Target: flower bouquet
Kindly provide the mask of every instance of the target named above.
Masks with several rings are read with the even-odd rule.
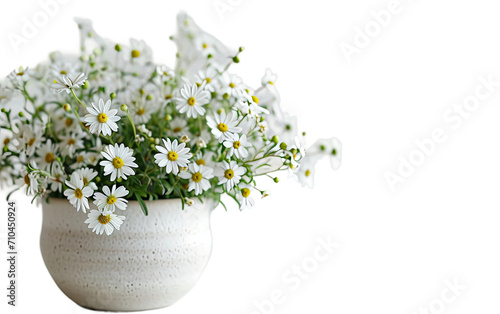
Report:
[[[0,131],[3,141],[0,164],[0,187],[15,185],[33,199],[43,199],[47,202],[64,199],[79,216],[88,233],[115,235],[126,218],[127,206],[136,201],[146,217],[155,201],[165,199],[179,199],[179,210],[208,201],[225,206],[222,196],[226,195],[235,201],[241,210],[255,205],[255,198],[270,195],[258,185],[258,177],[266,177],[278,183],[277,172],[284,171],[295,177],[304,185],[312,186],[316,162],[322,157],[330,158],[333,169],[340,165],[341,143],[335,138],[319,140],[307,150],[303,147],[305,133],[298,131],[296,118],[284,112],[280,106],[280,98],[276,88],[277,75],[267,69],[259,87],[254,89],[244,83],[240,77],[230,72],[231,65],[239,63],[243,46],[233,51],[199,28],[187,14],[178,15],[178,34],[169,38],[178,45],[176,68],[154,63],[151,49],[144,41],[131,39],[128,46],[104,39],[95,32],[89,20],[77,19],[80,36],[80,54],[73,55],[56,52],[50,54],[50,61],[28,68],[21,67],[13,71],[0,85]]]

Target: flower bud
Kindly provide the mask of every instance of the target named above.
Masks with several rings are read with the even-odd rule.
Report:
[[[123,178],[122,180],[122,177],[120,177],[116,180],[118,183],[122,182]]]
[[[273,143],[278,144],[279,140],[278,136],[274,135],[271,140]]]
[[[116,98],[116,94],[115,93],[111,93],[110,95],[110,99],[113,100]]]
[[[120,110],[124,112],[127,112],[128,110],[128,106],[126,104],[122,104],[120,107]]]
[[[183,143],[187,143],[191,140],[190,139],[187,135],[183,135],[180,139],[180,142]]]
[[[118,52],[120,52],[122,48],[121,49],[121,45],[117,44],[115,46],[115,50]]]
[[[24,117],[24,114],[21,110],[18,114],[19,117]]]
[[[280,147],[282,150],[286,150],[287,148],[287,144],[284,142],[283,141],[280,145]]]
[[[68,112],[70,112],[72,110],[70,104],[67,103],[63,105],[63,109]]]
[[[236,56],[235,55],[232,59],[234,63],[239,63],[240,61],[238,57]]]
[[[166,122],[167,121],[171,121],[172,120],[172,116],[169,114],[168,113],[165,117]]]
[[[149,101],[153,99],[153,96],[150,94],[149,93],[146,97],[146,101],[147,99]]]
[[[276,183],[279,183],[279,179],[280,178],[276,177],[272,180]]]

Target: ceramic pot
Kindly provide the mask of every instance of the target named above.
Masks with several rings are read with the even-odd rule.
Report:
[[[40,242],[41,252],[47,269],[58,286],[69,298],[82,307],[96,310],[115,311],[134,311],[161,308],[173,304],[190,291],[201,275],[209,259],[212,248],[212,238],[210,226],[210,215],[215,203],[207,199],[204,204],[198,202],[181,210],[181,200],[175,199],[146,202],[149,213],[146,217],[141,210],[138,201],[130,201],[125,211],[117,210],[117,214],[127,216],[119,231],[115,230],[109,237],[105,234],[97,235],[84,222],[88,216],[78,211],[65,199],[50,199],[49,203],[43,202],[43,222]]]

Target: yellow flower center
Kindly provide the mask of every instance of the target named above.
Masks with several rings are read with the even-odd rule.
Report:
[[[308,177],[309,177],[311,173],[309,169],[305,171],[305,176]]]
[[[197,165],[205,165],[206,164],[204,159],[199,159],[196,161]]]
[[[20,76],[24,75],[24,72],[22,71],[20,72],[18,72],[17,75]]]
[[[223,123],[220,123],[217,127],[219,131],[224,132],[226,132],[228,129],[227,125]]]
[[[131,52],[131,56],[132,58],[136,58],[140,56],[140,52],[137,50],[132,50]]]
[[[235,84],[231,82],[230,84],[229,82],[229,87],[232,88],[236,87],[235,86]]]
[[[234,171],[231,169],[229,169],[224,172],[224,177],[228,179],[229,180],[233,178],[234,176]]]
[[[182,128],[181,127],[177,127],[173,129],[173,132],[177,133],[182,131]]]
[[[75,144],[75,140],[72,138],[68,140],[67,145],[74,145]]]
[[[243,197],[247,198],[250,194],[250,189],[246,188],[243,188],[241,192]]]
[[[117,200],[115,196],[113,195],[109,195],[111,196],[108,196],[106,200],[107,204],[111,205],[115,203]]]
[[[205,49],[209,46],[205,43],[202,44],[203,49]]]
[[[207,78],[209,77],[205,78],[205,80],[207,84],[211,82],[211,78]]]
[[[55,160],[55,157],[53,153],[47,153],[45,157],[45,159],[46,163],[50,164],[51,163]]]
[[[77,188],[74,193],[76,198],[81,199],[83,197],[83,193],[82,193],[81,189]]]
[[[119,169],[123,167],[124,163],[122,159],[118,157],[115,157],[112,162],[112,163],[114,167],[114,168]]]
[[[187,102],[188,102],[188,105],[193,106],[194,106],[196,101],[194,97],[190,97]]]
[[[27,173],[24,177],[24,181],[26,185],[30,186],[30,179],[28,174]]]
[[[85,186],[89,183],[87,178],[84,177],[83,179],[84,185]]]
[[[77,157],[76,162],[78,163],[82,163],[84,161],[84,157],[81,155]]]
[[[103,123],[107,122],[108,118],[106,114],[104,113],[100,113],[97,117],[97,119],[99,123]]]
[[[137,115],[141,116],[142,115],[145,113],[145,109],[144,108],[140,108],[137,112]]]
[[[34,143],[36,139],[35,138],[31,138],[28,143],[29,146],[32,146]]]
[[[5,146],[6,145],[10,143],[10,138],[5,138],[3,142]]]
[[[62,71],[61,69],[60,74],[65,75],[67,74],[67,72],[63,70]]]
[[[192,176],[193,181],[198,183],[199,182],[202,180],[202,174],[198,172],[196,174],[195,172]]]
[[[68,118],[65,120],[65,125],[68,127],[72,125],[73,121],[72,119]]]
[[[175,151],[171,151],[169,152],[168,152],[167,156],[168,160],[172,161],[176,161],[178,159],[178,155]]]
[[[110,222],[111,220],[111,219],[110,215],[102,215],[102,214],[98,217],[98,221],[103,225],[104,225]]]
[[[172,98],[173,96],[170,94],[169,94],[165,96],[165,100],[166,98],[167,100]]]
[[[233,144],[233,148],[238,149],[241,145],[242,144],[238,141],[234,141]]]
[[[254,101],[257,105],[259,103],[259,99],[255,96],[252,96],[253,103]]]

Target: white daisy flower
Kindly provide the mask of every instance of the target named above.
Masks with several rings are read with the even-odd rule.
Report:
[[[51,174],[52,178],[50,179],[48,183],[50,184],[50,190],[54,192],[62,192],[64,178],[65,174],[61,167],[59,163],[54,163]]]
[[[131,107],[129,108],[129,112],[135,124],[145,124],[149,121],[151,116],[157,109],[157,108],[154,104],[141,101],[136,101],[138,102],[133,102]]]
[[[300,166],[295,173],[296,177],[303,187],[304,186],[308,186],[308,187],[313,189],[314,185],[315,165],[318,160],[318,158],[312,157],[308,155],[301,160],[301,162]]]
[[[213,79],[218,75],[216,68],[212,66],[213,67],[210,67],[204,71],[199,71],[195,76],[195,81],[201,85],[199,86],[203,85],[204,89],[210,92],[215,92],[216,86],[217,81]]]
[[[186,120],[179,117],[176,117],[171,121],[169,125],[169,129],[167,131],[168,136],[173,137],[179,138],[183,135],[188,133],[189,129]]]
[[[60,136],[61,142],[60,144],[61,154],[63,157],[68,156],[72,159],[74,155],[76,151],[76,150],[84,147],[82,138],[84,137],[84,133],[69,132],[71,133],[65,134],[67,135]]]
[[[216,154],[210,151],[205,151],[204,153],[200,152],[197,153],[194,159],[195,159],[195,163],[198,165],[205,165],[203,166],[211,165],[214,163],[212,158]]]
[[[100,235],[105,232],[107,235],[111,235],[113,233],[114,229],[119,230],[122,224],[126,217],[124,216],[118,216],[115,214],[107,211],[99,210],[91,210],[85,223],[87,223],[89,228],[92,228],[92,232],[95,232]]]
[[[102,190],[103,190],[104,194],[99,192],[95,192],[94,199],[95,199],[94,203],[99,209],[111,212],[114,212],[116,208],[122,210],[126,210],[128,201],[126,199],[122,198],[130,193],[125,187],[121,186],[117,188],[114,184],[111,191],[108,186],[104,186]]]
[[[71,89],[75,89],[85,84],[87,77],[84,73],[80,73],[77,77],[73,79],[71,78],[66,75],[62,75],[57,78],[59,79],[55,79],[52,88],[56,93],[60,93],[60,92],[64,91],[68,94],[71,93]]]
[[[70,166],[71,169],[78,169],[83,167],[86,165],[85,154],[87,153],[81,152],[77,154],[76,153],[76,158],[75,163]]]
[[[144,40],[139,40],[131,38],[130,41],[130,49],[131,47],[130,55],[131,59],[135,61],[139,60],[143,63],[146,63],[151,61],[152,57],[152,51],[150,47],[146,44]]]
[[[86,213],[86,209],[90,209],[89,208],[88,198],[92,196],[93,191],[90,187],[86,186],[84,188],[84,182],[81,176],[77,172],[73,172],[71,176],[70,181],[65,181],[65,183],[68,187],[64,192],[64,194],[68,199],[71,204],[79,211],[80,207],[84,213]]]
[[[75,172],[79,174],[83,181],[84,182],[84,186],[89,186],[93,191],[97,190],[97,185],[93,182],[92,181],[98,174],[98,172],[93,170],[89,168],[82,168],[75,171]]]
[[[240,203],[240,210],[242,210],[246,208],[251,208],[255,205],[255,201],[254,200],[251,196],[251,192],[253,192],[255,188],[251,185],[243,184],[244,185],[240,185],[240,190],[238,194],[237,192],[237,198]]]
[[[163,139],[164,147],[157,145],[156,149],[160,152],[154,155],[155,161],[159,167],[166,167],[166,172],[176,175],[179,173],[179,169],[187,166],[192,155],[189,151],[191,149],[184,147],[187,145],[183,143],[178,144],[177,140],[171,141],[168,137],[167,140]]]
[[[44,145],[42,145],[37,152],[38,156],[39,154],[38,163],[39,164],[41,169],[46,169],[46,170],[50,169],[51,166],[54,161],[56,161],[57,148],[55,144],[53,144],[51,139],[47,139],[47,140]]]
[[[25,153],[29,158],[33,155],[43,141],[42,132],[36,132],[37,128],[33,129],[31,125],[23,124],[18,127],[18,131],[15,135],[15,140],[16,138],[18,144],[16,148],[20,151]]]
[[[255,96],[247,96],[246,100],[238,102],[237,105],[241,111],[242,112],[249,115],[253,117],[259,116],[262,114],[269,114],[269,111],[259,105],[259,99]]]
[[[98,153],[94,152],[86,152],[84,156],[85,161],[84,162],[89,165],[96,166],[101,158],[102,158],[102,155]]]
[[[116,122],[122,119],[117,115],[118,109],[111,109],[111,99],[104,103],[103,99],[99,99],[98,107],[92,101],[91,106],[86,108],[89,114],[85,115],[84,122],[87,122],[86,126],[89,126],[89,131],[94,134],[100,135],[101,133],[105,136],[110,135],[118,130]]]
[[[241,132],[241,128],[237,126],[238,122],[236,115],[232,110],[227,116],[223,110],[220,114],[215,114],[214,118],[207,116],[207,122],[208,126],[212,129],[212,133],[215,137],[221,144],[225,140],[229,138],[234,133]]]
[[[229,74],[226,72],[224,72],[220,79],[222,87],[223,87],[222,91],[222,95],[226,93],[230,96],[237,97],[235,98],[240,98],[244,93],[245,87],[242,82],[242,79],[238,76],[234,74]]]
[[[134,151],[129,148],[124,146],[124,144],[107,145],[101,153],[106,160],[101,161],[100,165],[104,167],[104,175],[112,174],[110,180],[113,181],[118,178],[122,177],[125,181],[129,175],[134,175],[135,173],[132,168],[136,168],[139,166],[134,162],[136,158],[132,156]]]
[[[12,71],[8,76],[8,77],[14,86],[20,87],[25,83],[24,82],[28,81],[30,77],[29,74],[28,67],[24,68],[23,67],[19,67],[19,68]]]
[[[175,71],[167,66],[165,65],[159,65],[161,66],[157,66],[156,71],[157,75],[158,73],[157,77],[163,77],[163,80],[169,80],[175,78]]]
[[[237,161],[230,161],[230,163],[223,161],[221,165],[216,169],[215,174],[219,177],[219,181],[218,185],[225,184],[227,191],[233,190],[231,189],[240,182],[241,178],[246,172],[246,168],[238,166]]]
[[[188,84],[184,85],[180,92],[182,97],[176,97],[175,100],[177,105],[176,108],[180,113],[186,113],[187,117],[197,118],[198,115],[202,116],[205,114],[205,110],[202,106],[206,104],[210,101],[210,92],[203,90],[200,86],[200,90],[195,82],[190,88]]]
[[[274,85],[278,78],[277,74],[273,73],[271,69],[267,68],[265,72],[265,75],[263,76],[261,81],[262,85],[262,86],[266,86],[268,84]]]
[[[196,195],[198,195],[209,189],[211,186],[209,180],[214,177],[212,168],[200,165],[194,163],[190,163],[187,171],[183,171],[178,175],[184,179],[189,179],[188,191],[194,190]]]
[[[245,148],[251,146],[251,145],[252,144],[247,141],[247,136],[243,134],[241,137],[237,134],[232,134],[228,136],[228,138],[223,143],[224,146],[229,149],[227,156],[232,158],[233,154],[236,158],[242,159],[247,157],[248,155],[248,150]]]

